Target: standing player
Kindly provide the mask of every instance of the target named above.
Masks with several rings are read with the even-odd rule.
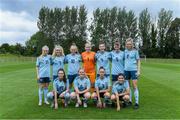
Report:
[[[77,77],[78,71],[80,67],[80,63],[82,60],[81,61],[81,56],[82,55],[78,54],[78,49],[76,45],[75,44],[71,45],[70,50],[71,53],[67,55],[66,54],[65,61],[68,65],[68,79],[71,86],[73,82],[76,77]]]
[[[57,99],[60,97],[62,100],[62,102],[66,108],[67,104],[68,106],[68,102],[70,98],[69,89],[69,82],[66,78],[65,71],[63,69],[59,69],[58,72],[58,78],[56,78],[53,82],[53,91],[48,93],[47,96],[49,101],[50,100],[52,103],[51,107],[55,107],[56,110],[58,107],[58,103]]]
[[[83,106],[86,107],[87,107],[87,102],[90,97],[90,91],[89,93],[91,85],[90,82],[89,78],[85,75],[85,72],[83,68],[80,68],[79,71],[79,76],[76,77],[74,81],[74,86],[75,92],[72,92],[71,95],[71,99],[76,99],[77,101],[76,105],[74,106],[76,107],[80,107],[78,106],[82,104],[82,102],[80,98],[81,97],[83,97]]]
[[[95,91],[92,95],[92,99],[95,101],[99,100],[98,101],[97,106],[98,107],[102,108],[103,106],[105,109],[107,102],[108,104],[108,102],[110,98],[110,93],[109,93],[111,89],[111,85],[109,77],[104,76],[105,74],[105,69],[102,67],[100,67],[99,70],[99,75],[100,75],[96,80],[95,85],[96,93]],[[104,98],[104,100],[102,103],[101,98]]]
[[[99,51],[96,53],[95,58],[96,58],[97,70],[98,71],[100,67],[104,67],[106,72],[106,75],[105,76],[109,77],[110,75],[110,66],[109,59],[110,61],[110,56],[109,52],[105,51],[105,43],[100,43],[99,46]],[[97,77],[99,77],[99,74],[97,74]]]
[[[52,61],[53,75],[53,80],[55,80],[58,76],[58,70],[61,69],[59,68],[64,69],[64,59],[65,61],[64,51],[62,47],[60,46],[56,46],[54,49],[52,56]]]
[[[129,87],[128,82],[124,80],[124,74],[121,73],[119,74],[118,75],[117,81],[113,84],[111,99],[113,101],[115,101],[116,99],[117,105],[117,111],[121,110],[120,109],[120,105],[121,101],[128,102],[129,100]]]
[[[44,90],[44,102],[45,104],[49,104],[48,100],[47,102],[48,85],[49,87],[50,77],[50,67],[51,57],[49,54],[48,56],[49,50],[48,46],[43,46],[42,49],[42,53],[37,59],[36,64],[37,78],[39,85],[39,104],[37,105],[41,106],[42,104],[42,95]]]
[[[91,45],[90,43],[86,43],[85,45],[85,49],[86,51],[81,54],[82,57],[83,67],[87,76],[88,76],[91,82],[91,87],[94,88],[95,78],[96,74],[95,67],[95,52],[92,52],[91,49]],[[93,92],[93,89],[92,90]]]
[[[112,76],[112,82],[113,84],[116,80],[117,82],[117,77],[119,73],[124,73],[124,52],[120,50],[120,44],[117,40],[114,44],[114,49],[116,50],[114,50],[110,53],[112,64],[111,72]]]
[[[137,83],[138,77],[140,74],[140,59],[138,51],[135,49],[134,48],[133,43],[133,39],[129,38],[126,41],[125,59],[125,76],[126,80],[129,80],[129,86],[130,84],[130,80],[132,80],[133,88],[134,89],[135,103],[134,108],[137,109],[139,108],[139,93]],[[132,104],[132,93],[130,89],[130,104]]]

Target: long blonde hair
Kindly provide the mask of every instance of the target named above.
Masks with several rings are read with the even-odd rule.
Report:
[[[42,54],[39,56],[41,57],[45,55],[44,50],[48,50],[49,52],[49,47],[46,45],[42,47]]]
[[[61,53],[60,57],[61,56],[64,56],[64,51],[62,46],[58,45],[56,45],[53,51],[52,57],[56,57],[57,56],[56,51],[58,49],[60,49]]]

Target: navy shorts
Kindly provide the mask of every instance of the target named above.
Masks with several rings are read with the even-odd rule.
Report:
[[[68,79],[70,84],[72,84],[74,80],[78,75],[76,74],[72,75],[68,75]]]
[[[59,77],[57,75],[53,75],[53,81],[57,78]]]
[[[38,82],[39,83],[47,83],[51,82],[49,77],[43,77],[39,79]]]
[[[138,79],[137,72],[138,71],[125,71],[125,79],[128,80],[137,80]]]

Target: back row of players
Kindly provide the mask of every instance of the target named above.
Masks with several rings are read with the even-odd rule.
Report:
[[[125,45],[126,47],[125,51],[121,51],[119,42],[114,42],[114,50],[110,52],[105,51],[105,44],[100,42],[99,47],[99,51],[96,53],[91,51],[91,44],[86,42],[85,47],[85,51],[80,55],[78,52],[77,46],[73,44],[70,48],[71,53],[65,56],[63,50],[62,46],[55,46],[52,56],[48,55],[49,49],[46,45],[42,49],[42,53],[37,59],[36,64],[37,74],[37,78],[39,85],[39,106],[43,105],[42,104],[42,96],[44,91],[44,103],[46,104],[53,103],[50,105],[56,109],[58,108],[58,103],[57,99],[61,98],[65,108],[68,104],[70,99],[77,101],[75,107],[78,107],[83,104],[84,107],[87,107],[87,102],[89,98],[92,98],[95,103],[97,103],[97,107],[105,107],[109,100],[116,101],[118,112],[120,109],[120,105],[123,101],[125,106],[126,104],[131,105],[132,103],[132,94],[130,84],[130,80],[132,80],[133,89],[134,93],[135,101],[134,107],[136,110],[139,106],[139,93],[137,85],[138,76],[140,75],[140,60],[138,51],[134,47],[132,38],[127,38]],[[50,68],[51,64],[53,69],[53,90],[50,92],[48,92],[48,88],[50,81]],[[64,64],[68,64],[67,73],[67,79],[64,69]],[[110,77],[110,70],[112,76],[112,83]],[[73,86],[74,90],[72,92],[71,89]],[[81,62],[83,63],[83,67],[81,67]],[[112,65],[110,69],[110,61]],[[112,88],[112,95],[110,94]],[[93,94],[91,96],[90,90]]]

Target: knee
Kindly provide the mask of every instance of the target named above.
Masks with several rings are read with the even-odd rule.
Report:
[[[90,97],[90,92],[86,92],[84,95],[85,98],[89,99]]]
[[[115,100],[116,98],[116,96],[115,95],[111,95],[111,100]]]
[[[49,92],[47,95],[48,100],[49,99],[53,99],[53,95],[54,97],[53,92]]]
[[[126,101],[129,101],[130,98],[129,95],[126,95],[122,98]]]
[[[93,99],[97,97],[96,93],[93,93],[91,97]]]
[[[110,98],[110,93],[108,92],[107,91],[104,95],[105,97]]]
[[[70,95],[71,99],[76,99],[76,95],[75,92],[72,92]]]
[[[69,93],[65,93],[64,97],[66,98],[64,99],[69,99],[70,98],[70,94]]]

